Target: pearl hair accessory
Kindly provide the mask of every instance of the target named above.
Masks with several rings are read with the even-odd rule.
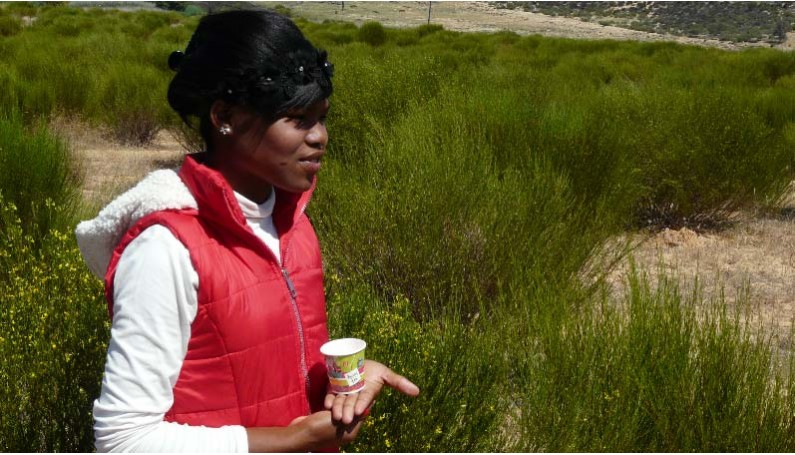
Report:
[[[216,81],[207,81],[208,85],[191,94],[209,101],[219,98],[234,104],[247,104],[262,112],[270,112],[292,99],[299,87],[315,82],[327,95],[331,93],[331,80],[334,70],[333,65],[327,61],[327,52],[320,49],[305,49],[301,48],[283,55],[276,61],[263,62],[256,67],[247,68]],[[196,58],[200,68],[204,63],[202,54],[186,54],[181,51],[174,51],[169,57],[169,67],[176,72],[189,70],[188,78],[197,68],[183,66]],[[223,135],[232,134],[231,126],[221,126],[217,130]],[[200,115],[193,111],[193,115]]]

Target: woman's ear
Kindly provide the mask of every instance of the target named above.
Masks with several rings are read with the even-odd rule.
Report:
[[[209,113],[212,126],[214,130],[219,131],[225,127],[231,127],[233,113],[232,112],[232,106],[221,100],[216,100],[212,105]]]

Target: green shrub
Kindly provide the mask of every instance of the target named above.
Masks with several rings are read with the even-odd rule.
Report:
[[[369,44],[371,46],[382,46],[386,41],[387,37],[386,32],[383,27],[379,22],[369,21],[362,24],[357,35],[357,39],[362,42]]]
[[[165,100],[168,81],[164,72],[145,66],[125,64],[113,64],[109,66],[92,103],[93,110],[92,114],[95,118],[105,116],[109,118],[114,137],[122,143],[141,145],[149,143],[163,126],[166,115],[173,115]]]
[[[151,36],[151,41],[158,43],[167,44],[174,48],[172,50],[184,49],[191,36],[192,30],[181,24],[176,26],[162,27],[154,31]]]
[[[288,17],[292,17],[292,10],[289,8],[285,6],[280,4],[276,4],[273,8],[273,11],[279,13]]]
[[[21,31],[22,29],[21,21],[12,16],[3,15],[5,16],[0,16],[0,36],[6,37],[15,35]]]
[[[654,287],[637,271],[628,276],[630,290],[625,302],[597,301],[588,309],[572,312],[553,324],[542,318],[526,319],[515,309],[506,315],[503,333],[512,333],[504,350],[509,358],[521,430],[516,451],[572,451],[579,452],[670,451],[763,452],[790,451],[795,444],[792,428],[793,396],[792,355],[776,356],[776,341],[742,319],[749,320],[741,302],[737,312],[730,312],[723,300],[705,301],[697,291],[685,296],[673,280],[662,278]],[[565,303],[546,300],[545,305],[556,306]],[[784,349],[792,350],[791,342],[781,342]]]
[[[9,112],[18,109],[19,103],[19,89],[16,71],[11,67],[7,65],[0,65],[0,111],[5,112]]]
[[[22,92],[20,93],[22,113],[28,118],[34,118],[38,116],[47,116],[57,109],[57,100],[54,88],[44,80],[26,80],[21,84]]]
[[[46,231],[45,225],[24,227],[11,201],[0,195],[0,280],[0,392],[0,450],[7,452],[87,452],[93,449],[93,433],[92,402],[99,394],[109,327],[101,282],[90,275],[81,258],[72,235],[59,231]],[[51,205],[51,209],[57,211],[58,207]]]
[[[313,43],[317,41],[319,45],[322,43],[328,43],[328,45],[343,45],[351,43],[355,41],[354,36],[349,33],[331,33],[317,32],[315,35],[315,39],[313,39]]]
[[[345,58],[336,59],[332,52],[330,59],[334,62],[336,74],[345,74],[344,78],[335,76],[334,115],[329,116],[329,129],[331,133],[330,149],[336,158],[356,161],[364,149],[363,144],[372,133],[374,125],[389,125],[395,121],[415,103],[424,104],[436,95],[443,80],[449,78],[454,69],[447,66],[448,60],[442,58],[443,54],[417,58],[415,50],[409,47],[392,49],[381,55],[375,55],[369,46],[359,43],[346,46]]]
[[[358,33],[358,29],[355,24],[330,21],[324,21],[323,25],[310,22],[306,23],[302,28],[304,34],[315,46],[324,47],[334,45],[343,45],[351,43],[355,41]]]
[[[568,181],[551,167],[548,161],[534,154],[521,113],[514,111],[517,99],[511,96],[495,97],[486,89],[488,81],[466,93],[446,89],[430,103],[417,105],[388,126],[374,125],[355,160],[329,163],[323,178],[328,190],[317,196],[312,209],[324,248],[327,268],[342,276],[363,279],[389,299],[402,294],[412,302],[414,314],[424,318],[455,305],[465,314],[474,314],[481,305],[490,305],[511,281],[524,277],[525,269],[546,270],[549,282],[564,283],[581,268],[603,231],[608,216],[592,217],[575,200]],[[376,229],[361,231],[370,219],[380,219]]]
[[[10,14],[14,14],[20,16],[26,16],[31,17],[37,15],[39,9],[33,4],[30,2],[23,1],[19,2],[14,2],[6,3],[4,9],[6,13]]]
[[[417,35],[421,38],[434,33],[444,30],[443,26],[438,24],[425,24],[416,28]]]
[[[74,37],[79,35],[82,30],[81,24],[72,17],[56,17],[49,26],[55,33],[55,34],[61,37]]]
[[[17,209],[15,216],[19,217],[24,227],[29,230],[35,227],[40,230],[39,237],[52,228],[64,229],[72,222],[72,216],[77,208],[80,196],[78,191],[80,180],[72,166],[71,154],[66,144],[42,127],[28,128],[20,115],[11,112],[0,118],[0,170],[0,192],[3,196],[5,203],[14,205]],[[59,211],[53,211],[51,207],[57,207]],[[5,229],[0,225],[0,233]]]
[[[793,156],[789,153],[779,131],[769,127],[742,96],[735,91],[714,90],[670,92],[664,97],[650,97],[644,112],[654,111],[664,114],[649,124],[641,118],[635,119],[638,130],[645,133],[636,137],[638,148],[638,167],[644,170],[642,178],[649,191],[648,199],[638,208],[641,222],[647,219],[658,225],[688,223],[696,225],[723,219],[731,212],[743,208],[751,208],[769,198],[775,200],[783,193],[792,178]]]
[[[416,34],[409,32],[399,33],[395,38],[391,39],[399,46],[412,46],[418,43],[419,39]]]

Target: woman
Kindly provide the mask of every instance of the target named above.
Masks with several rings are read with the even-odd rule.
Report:
[[[413,397],[420,392],[414,384],[375,361],[366,363],[367,388],[355,395],[328,395],[324,362],[318,348],[328,339],[320,253],[315,233],[305,213],[328,140],[325,122],[332,90],[332,69],[325,52],[315,49],[287,17],[267,11],[232,11],[203,17],[184,53],[174,52],[168,62],[177,73],[169,86],[168,102],[189,126],[196,117],[207,151],[187,156],[179,172],[158,170],[102,210],[96,219],[80,224],[76,231],[80,248],[92,271],[104,277],[112,329],[101,395],[94,404],[96,446],[99,451],[174,451],[278,452],[332,449],[353,440],[383,383]]]

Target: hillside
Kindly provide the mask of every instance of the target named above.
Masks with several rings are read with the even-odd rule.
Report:
[[[476,32],[510,31],[522,35],[537,35],[581,39],[606,39],[644,41],[668,41],[733,50],[751,47],[773,47],[788,49],[795,47],[795,33],[791,32],[795,16],[795,2],[516,2],[510,1],[488,2],[352,2],[326,1],[253,2],[241,1],[219,2],[199,1],[68,2],[71,6],[92,8],[97,7],[126,10],[151,9],[177,11],[192,15],[232,8],[266,7],[275,9],[316,22],[332,21],[351,22],[361,25],[364,21],[377,21],[388,27],[415,27],[429,22],[453,31]]]
[[[771,44],[780,44],[786,40],[786,33],[791,31],[795,17],[795,2],[659,2],[655,1],[641,2],[592,1],[578,2],[547,2],[531,1],[527,2],[501,1],[492,3],[498,9],[519,10],[552,16],[574,18],[599,24],[655,33],[662,33],[695,38],[705,38],[736,42],[763,42]]]
[[[538,12],[526,11],[515,5],[512,10],[507,7],[507,2],[432,2],[429,20],[429,2],[288,2],[281,4],[294,14],[314,22],[333,21],[353,22],[359,25],[366,21],[377,21],[388,27],[414,27],[428,23],[441,25],[448,30],[468,32],[486,32],[509,31],[522,35],[537,35],[581,39],[605,39],[643,41],[674,41],[685,44],[714,47],[729,50],[736,50],[751,47],[769,47],[768,42],[735,42],[702,37],[681,36],[665,32],[658,33],[631,29],[563,15],[554,16]],[[261,2],[266,6],[275,6],[276,2]],[[548,2],[550,8],[560,2]]]

